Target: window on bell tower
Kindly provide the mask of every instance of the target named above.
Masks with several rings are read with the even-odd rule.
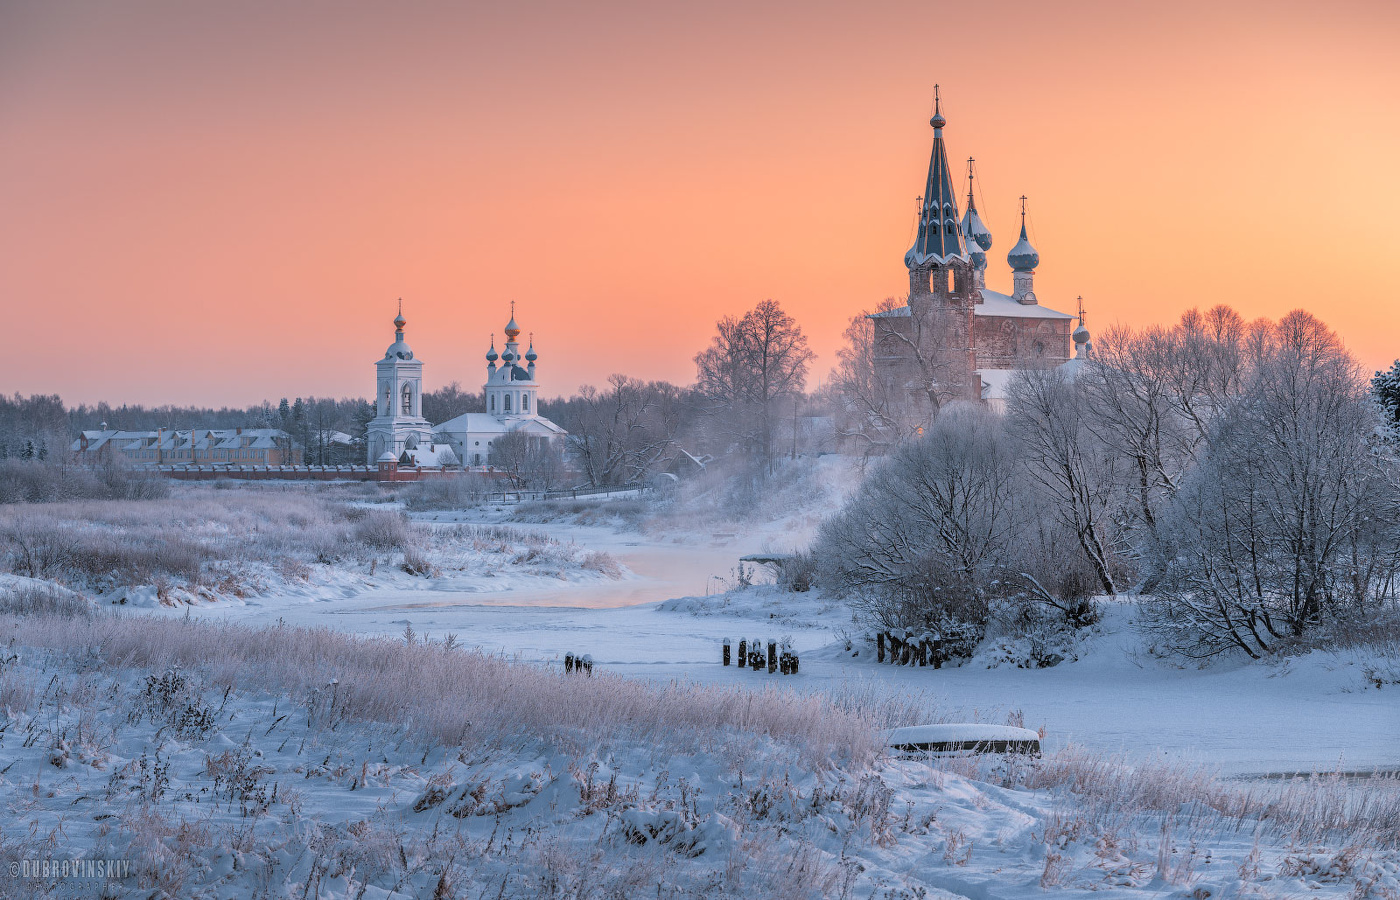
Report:
[[[411,385],[405,385],[403,390],[402,401],[402,411],[404,415],[412,415],[412,389]]]

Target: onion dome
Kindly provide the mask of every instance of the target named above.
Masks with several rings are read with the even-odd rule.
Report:
[[[965,241],[970,254],[975,254],[975,250],[987,251],[991,248],[993,241],[992,236],[981,220],[975,205],[973,185],[973,168],[974,160],[969,158],[967,209],[962,219],[961,226]]]
[[[1072,338],[1076,346],[1076,356],[1083,355],[1085,346],[1089,344],[1091,340],[1091,335],[1084,323],[1085,315],[1081,296],[1078,300],[1079,304],[1078,318],[1079,324],[1077,328],[1072,332]]]
[[[514,315],[514,301],[511,302],[511,317],[508,323],[505,327],[505,333],[509,342],[515,342],[522,331],[517,324]]]
[[[490,362],[494,363],[499,357],[498,353],[494,347],[494,337],[491,342],[491,346],[485,358]]]
[[[406,320],[402,313],[402,307],[400,302],[399,312],[393,322],[396,328],[395,341],[386,351],[385,359],[413,360],[413,352],[404,339],[404,328]]]
[[[501,360],[504,365],[510,365],[517,358],[508,347],[501,355]]]
[[[529,362],[533,363],[538,359],[538,355],[534,350],[532,340],[524,358]]]
[[[1014,272],[1032,272],[1038,265],[1040,260],[1037,252],[1028,240],[1025,221],[1025,199],[1023,195],[1021,212],[1022,222],[1018,241],[1008,254],[1007,260]]]

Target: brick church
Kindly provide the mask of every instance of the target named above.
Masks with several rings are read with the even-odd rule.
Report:
[[[904,257],[910,281],[907,305],[873,314],[875,360],[885,374],[887,387],[907,394],[912,408],[930,414],[952,400],[983,401],[999,407],[1010,378],[1018,368],[1062,364],[1086,352],[1089,335],[1082,322],[1082,309],[1076,316],[1041,305],[1034,291],[1034,274],[1040,258],[1027,237],[1023,199],[1019,239],[1007,255],[1012,285],[1010,294],[988,289],[986,279],[992,236],[979,218],[974,199],[970,168],[966,212],[960,215],[943,135],[946,120],[936,100],[931,159],[914,243]]]

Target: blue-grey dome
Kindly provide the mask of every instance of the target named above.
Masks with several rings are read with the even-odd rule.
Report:
[[[495,362],[499,357],[497,352],[494,347],[493,343],[485,358],[490,362]]]
[[[511,366],[511,380],[516,381],[526,381],[530,380],[530,375],[526,370],[518,366]]]
[[[531,344],[525,356],[526,360],[532,363],[538,359],[538,356],[534,350],[532,344]]]
[[[968,244],[969,251],[971,251],[974,244],[983,251],[989,250],[993,242],[992,236],[981,220],[976,208],[969,197],[969,205],[962,219],[962,230]]]
[[[1023,222],[1018,241],[1008,254],[1007,261],[1014,271],[1021,272],[1031,272],[1038,266],[1040,260],[1037,252],[1028,240],[1025,227]]]
[[[979,270],[987,268],[987,258],[984,249],[974,242],[969,242],[968,249],[968,256],[974,268]]]

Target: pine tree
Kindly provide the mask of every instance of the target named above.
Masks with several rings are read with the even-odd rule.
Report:
[[[32,440],[26,440],[21,451],[20,456],[21,460],[29,461],[33,459],[35,455],[35,449]]]
[[[1396,360],[1390,369],[1384,372],[1378,371],[1372,379],[1372,392],[1385,411],[1387,420],[1392,428],[1400,427],[1400,360]]]

